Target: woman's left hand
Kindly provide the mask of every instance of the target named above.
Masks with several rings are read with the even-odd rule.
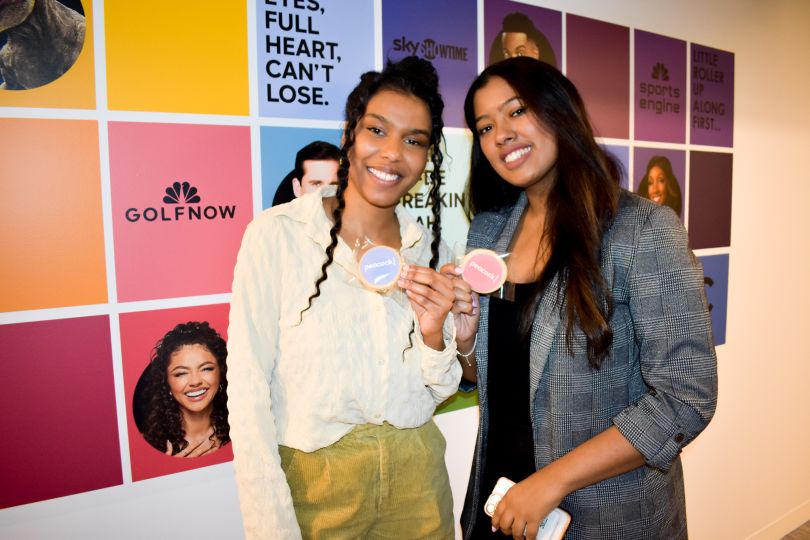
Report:
[[[550,478],[546,478],[542,470],[534,473],[522,481],[517,483],[510,488],[498,504],[492,518],[493,530],[500,529],[502,533],[517,539],[535,540],[541,523],[561,502],[563,495],[556,494],[555,484]]]
[[[444,322],[453,305],[455,298],[454,286],[451,278],[427,267],[411,265],[404,265],[398,283],[409,299],[416,315],[423,339],[428,346],[437,350],[444,350],[444,340],[442,331]]]
[[[617,428],[613,425],[511,487],[498,504],[492,519],[493,527],[517,539],[535,539],[541,522],[557,507],[566,495],[584,487],[627,472],[644,465],[646,459]]]

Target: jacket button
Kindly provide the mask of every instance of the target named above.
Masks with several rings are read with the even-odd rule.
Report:
[[[675,442],[680,443],[684,440],[685,436],[681,433],[679,433],[674,436],[674,438]]]

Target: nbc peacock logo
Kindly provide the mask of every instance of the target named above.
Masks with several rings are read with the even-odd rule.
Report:
[[[669,76],[667,67],[663,63],[659,62],[653,66],[652,74],[651,75],[653,80],[669,81]]]
[[[189,182],[174,182],[171,186],[166,188],[165,192],[166,194],[163,198],[163,202],[169,204],[176,204],[185,203],[189,204],[198,203],[202,200],[197,193],[198,191],[196,187],[191,186]]]
[[[202,204],[202,199],[197,188],[187,181],[175,181],[169,186],[165,188],[162,200],[164,204],[159,206],[140,208],[135,207],[129,208],[125,211],[125,219],[130,222],[135,223],[143,221],[148,222],[208,221],[220,219],[234,219],[236,212],[236,205]]]

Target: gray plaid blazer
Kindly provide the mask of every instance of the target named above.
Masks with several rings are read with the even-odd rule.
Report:
[[[644,457],[647,465],[569,494],[560,505],[573,516],[566,538],[675,539],[687,537],[683,477],[679,453],[707,426],[716,408],[717,386],[716,360],[701,267],[689,248],[686,231],[673,211],[623,190],[617,216],[602,241],[601,268],[613,296],[614,310],[611,320],[614,341],[599,371],[588,366],[584,335],[575,327],[572,354],[566,348],[564,309],[555,292],[561,278],[555,277],[538,303],[530,339],[530,403],[536,467],[541,468],[614,424]],[[498,361],[497,348],[490,355],[488,337],[489,298],[483,296],[476,351],[480,417],[478,435],[465,504],[461,519],[465,540],[470,538],[478,508],[487,499],[479,485],[484,464],[488,427],[487,363]],[[468,236],[468,248],[483,247],[506,253],[527,201],[523,194],[513,208],[479,214],[472,222]]]

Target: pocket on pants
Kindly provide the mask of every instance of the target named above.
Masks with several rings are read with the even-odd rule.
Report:
[[[443,460],[446,449],[446,440],[438,427],[432,419],[424,425],[420,431],[421,436],[425,445],[433,452],[438,452]]]
[[[300,452],[293,448],[287,447],[279,444],[278,448],[281,460],[281,466],[282,470],[285,475],[289,474],[296,456]]]

